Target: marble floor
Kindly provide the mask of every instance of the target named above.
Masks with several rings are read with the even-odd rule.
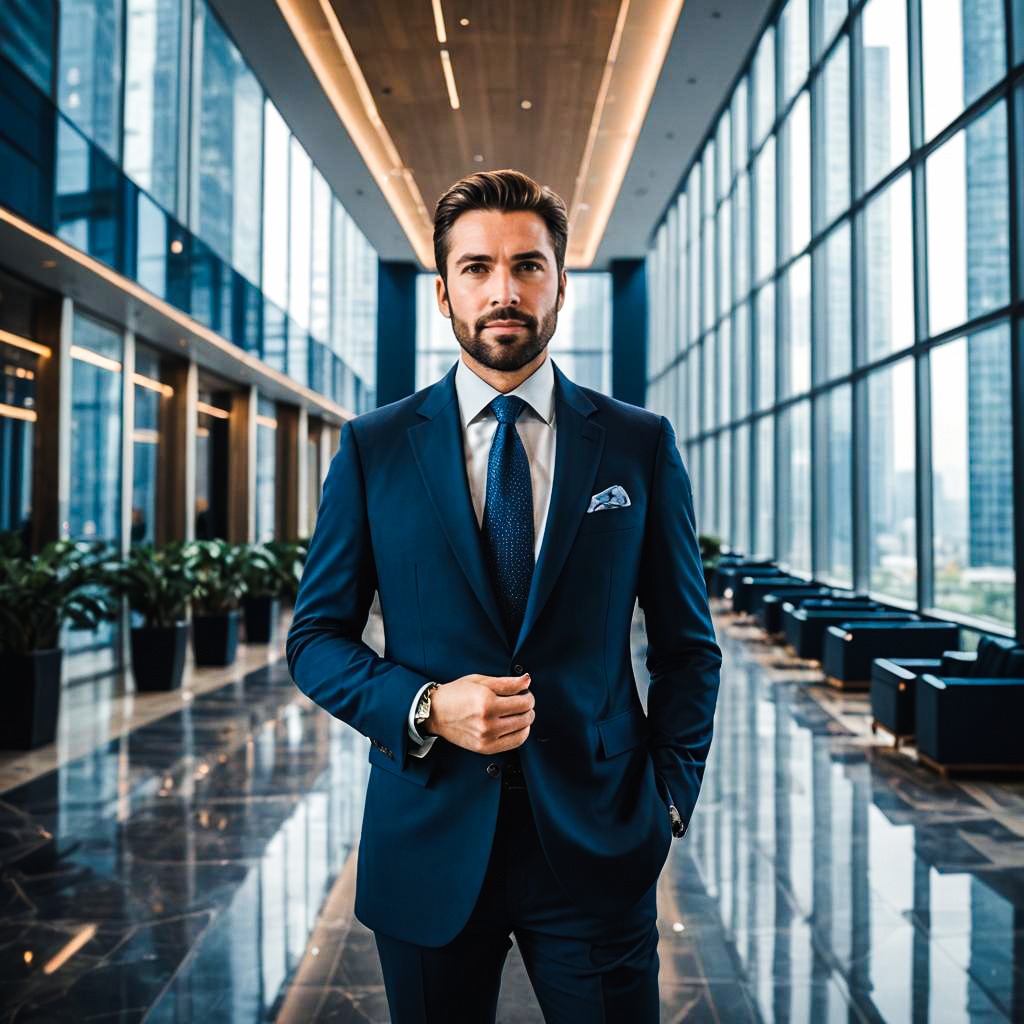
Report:
[[[111,714],[118,697],[67,700],[63,746],[14,767],[8,757],[0,769],[0,1021],[83,1022],[385,1022],[387,1011],[372,936],[353,917],[355,858],[368,767],[365,739],[312,706],[292,687],[282,662],[265,652],[228,677],[195,677],[188,696]],[[1024,783],[945,782],[870,735],[865,698],[827,691],[815,666],[790,660],[744,621],[718,610],[715,620],[725,656],[715,739],[701,800],[686,840],[674,843],[658,891],[663,1022],[905,1022],[940,1024],[1024,1021]],[[542,1020],[514,948],[503,981],[498,1020],[518,1024]],[[634,647],[638,678],[643,678],[644,635],[638,619]]]

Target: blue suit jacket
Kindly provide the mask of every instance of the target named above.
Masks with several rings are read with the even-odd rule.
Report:
[[[711,738],[721,659],[710,618],[688,482],[669,420],[573,384],[556,368],[556,454],[548,519],[520,635],[510,647],[487,570],[468,487],[453,367],[444,379],[417,394],[346,423],[328,475],[287,644],[288,666],[298,687],[319,705],[370,738],[370,771],[358,859],[355,915],[368,927],[421,945],[440,946],[454,937],[469,917],[482,883],[498,815],[500,784],[485,768],[510,756],[476,754],[439,738],[425,759],[411,758],[406,719],[415,693],[428,679],[446,682],[470,673],[513,675],[523,666],[531,674],[536,718],[519,754],[543,848],[556,875],[577,903],[591,913],[614,915],[635,903],[656,881],[671,842],[670,800],[687,822],[697,798]],[[650,680],[647,717],[638,695],[631,662],[630,625],[636,598],[645,612]],[[360,640],[375,591],[379,593],[386,643],[382,658]],[[617,483],[626,489],[632,505],[587,514],[590,496]]]

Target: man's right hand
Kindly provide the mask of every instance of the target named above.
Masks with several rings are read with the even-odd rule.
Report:
[[[485,754],[494,754],[519,747],[527,738],[535,715],[533,694],[526,691],[532,682],[528,673],[514,677],[496,677],[477,674],[466,675],[438,687],[432,694],[430,715],[420,731],[435,734],[464,749]]]

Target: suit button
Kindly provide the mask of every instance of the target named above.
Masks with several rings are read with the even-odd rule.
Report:
[[[500,773],[500,766],[496,763],[492,762],[487,765],[486,771],[489,776],[493,778],[498,777]]]
[[[525,671],[524,667],[520,664],[516,664],[512,670],[518,675],[522,675]]]

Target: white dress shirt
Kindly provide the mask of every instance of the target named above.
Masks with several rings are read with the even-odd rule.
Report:
[[[555,384],[553,367],[549,356],[534,373],[509,393],[523,399],[526,405],[515,423],[530,465],[534,519],[535,559],[539,556],[549,507],[555,456]],[[464,455],[472,502],[478,525],[482,524],[486,495],[487,472],[490,450],[498,421],[490,404],[500,393],[475,373],[460,356],[455,377],[455,385],[463,431]],[[417,692],[408,715],[408,730],[410,737],[420,747],[411,750],[412,756],[422,757],[428,752],[436,736],[421,737],[414,725],[415,708],[428,683]]]

